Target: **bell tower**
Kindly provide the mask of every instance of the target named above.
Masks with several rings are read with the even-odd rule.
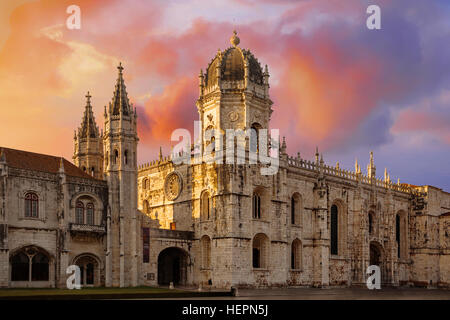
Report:
[[[81,124],[77,131],[75,131],[74,138],[74,154],[73,158],[75,165],[82,169],[82,170],[98,179],[103,179],[103,145],[98,126],[96,124],[91,105],[91,96],[89,91],[86,96],[87,100],[86,105]]]
[[[137,146],[138,142],[137,129],[137,117],[135,108],[129,102],[123,77],[123,67],[119,63],[118,70],[118,76],[112,100],[105,109],[105,122],[103,138],[103,145],[105,158],[104,165],[104,176],[107,181],[109,190],[109,204],[107,216],[107,242],[106,265],[106,286],[138,286],[138,250],[139,224],[137,220]]]
[[[201,70],[199,76],[199,97],[196,103],[202,125],[202,141],[204,146],[208,144],[208,137],[205,138],[205,132],[212,129],[220,131],[224,136],[227,129],[244,130],[253,128],[257,131],[262,128],[268,129],[271,115],[273,111],[271,107],[273,103],[269,96],[269,74],[267,66],[263,69],[258,61],[250,51],[239,47],[240,40],[235,30],[230,39],[231,47],[223,51],[219,50],[208,66],[205,73]]]

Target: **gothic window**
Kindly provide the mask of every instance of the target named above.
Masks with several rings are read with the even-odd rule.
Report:
[[[266,268],[268,267],[269,243],[268,237],[264,234],[260,233],[256,235],[255,236],[253,240],[252,253],[253,268]]]
[[[294,225],[299,225],[301,222],[301,198],[299,194],[297,193],[295,193],[291,198],[291,224]]]
[[[250,145],[250,151],[253,152],[259,152],[259,129],[261,129],[261,125],[259,123],[255,123],[251,126]]]
[[[124,163],[127,164],[128,164],[128,150],[125,150],[124,155]]]
[[[86,168],[87,167],[83,166],[82,167],[83,172],[86,172]]]
[[[301,246],[302,246],[300,241],[299,239],[295,239],[292,243],[291,248],[291,269],[297,270],[302,268],[301,267],[302,259],[301,260],[302,255]]]
[[[202,267],[203,269],[207,269],[210,268],[211,264],[211,242],[210,238],[206,235],[201,238],[202,260]]]
[[[368,221],[369,227],[368,225],[369,233],[369,234],[373,234],[374,230],[374,214],[371,210],[368,215]]]
[[[331,209],[330,226],[331,234],[330,236],[331,244],[330,246],[331,254],[336,255],[338,254],[338,208],[336,205],[332,205]]]
[[[49,259],[43,254],[39,252],[33,256],[32,261],[32,281],[48,281],[49,279]]]
[[[76,204],[76,210],[75,223],[80,224],[84,224],[84,204],[80,201],[79,200]]]
[[[114,164],[118,164],[119,154],[118,150],[116,150],[118,149],[114,150]]]
[[[402,245],[401,228],[401,219],[399,214],[397,214],[396,217],[396,236],[397,248],[397,252],[398,258],[400,258],[402,254],[401,249]]]
[[[86,207],[86,224],[90,225],[94,225],[94,205],[92,203],[88,203]]]
[[[252,206],[253,218],[256,219],[261,219],[261,198],[259,194],[255,192],[253,195],[252,200]]]
[[[205,192],[202,193],[201,200],[201,217],[203,221],[209,220],[210,218],[210,202],[209,193],[205,191]]]
[[[30,192],[25,195],[25,217],[39,218],[38,217],[39,213],[38,206],[39,202],[38,197],[35,193],[31,192]]]
[[[147,189],[148,187],[148,180],[149,179],[145,178],[142,183],[143,189]]]
[[[94,176],[95,172],[95,167],[92,167],[91,170],[91,175]]]
[[[49,258],[44,254],[40,252],[33,247],[29,247],[24,249],[23,249],[16,253],[11,257],[11,281],[49,281]]]
[[[11,281],[29,281],[29,257],[25,254],[23,252],[19,252],[13,256],[11,260],[11,265],[12,269],[11,274]]]

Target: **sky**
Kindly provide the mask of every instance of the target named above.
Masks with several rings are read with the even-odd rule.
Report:
[[[223,50],[230,46],[229,39],[235,29],[238,33],[241,48],[249,49],[263,65],[268,64],[270,76],[270,97],[274,101],[271,128],[280,128],[280,134],[286,137],[288,153],[312,160],[317,145],[327,164],[353,170],[356,158],[364,171],[369,161],[369,153],[373,150],[378,177],[382,177],[386,167],[392,180],[415,185],[432,185],[450,192],[450,5],[448,1],[413,0],[379,1],[345,0],[212,0],[160,0],[1,0],[0,8],[0,146],[56,155],[72,160],[74,131],[80,124],[86,100],[85,95],[89,90],[97,124],[103,128],[103,108],[111,101],[117,76],[117,65],[122,61],[128,94],[138,111],[138,164],[155,159],[161,145],[165,154],[169,153],[171,132],[178,128],[191,129],[198,115],[195,103],[198,96],[198,75],[201,69],[205,70],[219,48]],[[367,7],[376,3],[381,9],[381,30],[370,30],[366,27]],[[81,28],[72,30],[66,28],[67,7],[74,4],[81,8]]]

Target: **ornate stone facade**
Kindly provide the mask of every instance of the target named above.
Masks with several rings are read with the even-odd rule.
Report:
[[[240,287],[307,286],[338,286],[365,285],[367,267],[374,263],[381,267],[383,285],[449,286],[449,229],[450,194],[431,186],[418,187],[391,182],[386,171],[384,180],[376,178],[376,170],[372,153],[365,176],[357,163],[354,173],[325,163],[317,151],[315,161],[286,155],[286,143],[284,140],[280,150],[280,166],[277,174],[270,176],[260,174],[261,164],[220,164],[203,161],[194,165],[194,148],[190,150],[191,164],[176,165],[169,155],[141,166],[138,173],[139,208],[152,219],[153,225],[143,224],[150,229],[150,260],[141,267],[147,275],[145,283],[152,285],[172,282],[197,286],[223,288]],[[232,47],[217,53],[205,71],[199,74],[199,97],[197,105],[202,128],[201,144],[205,149],[212,142],[207,130],[224,133],[229,129],[268,128],[272,112],[268,81],[269,75],[267,66],[263,69],[250,51],[239,48],[239,40],[236,34],[231,39]],[[161,228],[170,233],[173,229],[184,231],[171,239],[161,233]],[[248,148],[248,139],[244,143]]]
[[[223,164],[196,157],[196,148],[188,146],[183,156],[191,163],[177,164],[170,156],[164,157],[161,150],[158,160],[137,167],[137,112],[129,102],[123,78],[123,68],[120,64],[113,98],[104,112],[104,132],[99,132],[93,115],[89,92],[81,126],[75,133],[74,165],[62,158],[4,148],[0,148],[0,287],[66,287],[66,268],[73,263],[82,269],[82,284],[96,286],[179,285],[221,288],[240,287],[311,286],[317,287],[365,285],[368,265],[380,265],[383,285],[450,286],[450,194],[432,186],[419,187],[392,182],[386,170],[383,179],[378,179],[372,153],[365,175],[357,162],[354,172],[326,164],[317,150],[313,161],[287,155],[284,138],[279,153],[279,168],[275,175],[262,175],[263,164],[249,164],[250,139],[236,140],[246,151],[243,164]],[[199,97],[196,104],[202,126],[199,144],[206,150],[214,150],[215,159],[220,159],[219,142],[211,132],[227,134],[227,130],[268,129],[273,109],[269,94],[269,74],[267,66],[263,69],[252,53],[239,47],[240,39],[234,34],[231,39],[231,47],[217,53],[206,69],[199,74]],[[236,148],[223,140],[223,149]],[[257,141],[256,150],[261,150],[263,141]]]

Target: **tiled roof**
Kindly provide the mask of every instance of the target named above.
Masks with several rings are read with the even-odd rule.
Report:
[[[20,169],[24,169],[44,172],[53,173],[58,173],[60,167],[61,159],[63,159],[64,171],[66,175],[74,177],[93,179],[96,179],[85,172],[64,158],[48,155],[13,149],[0,147],[0,160],[4,157],[8,166]]]

